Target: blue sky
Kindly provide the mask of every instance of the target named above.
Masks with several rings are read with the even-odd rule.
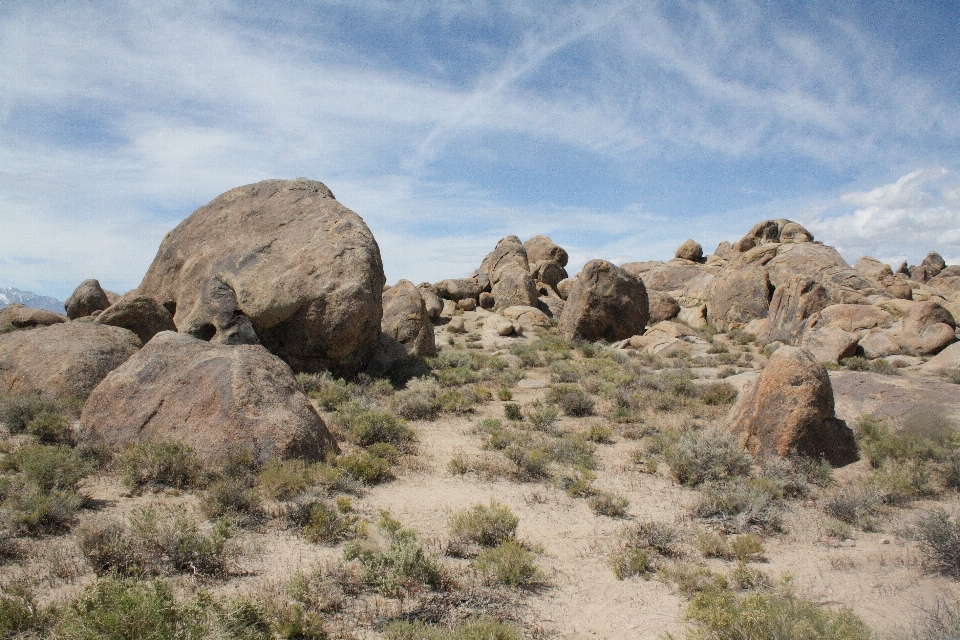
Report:
[[[960,2],[607,2],[358,0],[354,2],[70,2],[1,0],[0,5],[0,284],[65,298],[82,279],[93,277],[119,293],[138,285],[164,234],[196,208],[232,187],[268,178],[305,176],[325,182],[345,205],[362,215],[379,241],[389,279],[434,280],[470,273],[501,236],[546,233],[568,249],[574,269],[596,256],[619,262],[667,258],[689,236],[711,251],[721,239],[735,240],[758,220],[784,216],[801,222],[852,262],[863,255],[916,264],[932,248],[960,264]]]

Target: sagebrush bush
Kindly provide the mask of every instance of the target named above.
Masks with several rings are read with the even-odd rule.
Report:
[[[15,584],[0,590],[0,637],[7,638],[31,638],[40,637],[40,633],[48,628],[49,624],[54,620],[58,612],[53,607],[47,608],[38,605],[35,594],[29,589],[21,585]]]
[[[9,530],[32,534],[53,533],[65,530],[72,524],[77,512],[86,504],[87,498],[78,492],[77,487],[81,480],[92,472],[92,468],[75,449],[64,446],[52,446],[41,444],[27,444],[4,458],[0,463],[0,470],[9,474],[0,480],[0,505],[3,509],[3,518]]]
[[[314,481],[313,468],[304,461],[295,459],[285,460],[275,457],[267,462],[257,475],[257,485],[260,492],[267,498],[278,500],[289,500],[304,492]]]
[[[118,461],[123,482],[132,489],[156,489],[166,487],[178,489],[187,489],[200,485],[203,480],[201,466],[198,458],[192,447],[175,440],[167,439],[136,444],[119,456]]]
[[[596,514],[610,517],[621,518],[626,516],[629,504],[629,500],[621,496],[608,492],[598,492],[588,498],[588,503],[592,511]]]
[[[519,629],[512,625],[500,622],[490,616],[479,616],[470,618],[457,624],[451,628],[428,625],[422,622],[396,621],[387,625],[384,630],[386,640],[521,640],[525,637]]]
[[[200,507],[205,516],[209,518],[230,517],[242,525],[251,520],[259,513],[260,503],[260,496],[251,486],[250,482],[243,479],[232,477],[225,477],[210,483],[200,498]]]
[[[300,529],[303,536],[307,541],[314,543],[329,544],[353,538],[362,528],[359,518],[353,513],[352,504],[349,498],[342,497],[332,502],[327,500],[311,499],[305,500],[294,505],[287,511],[286,517],[292,524]]]
[[[387,535],[386,545],[369,540],[349,542],[344,549],[344,556],[347,561],[356,560],[362,565],[364,583],[386,596],[395,597],[419,590],[425,587],[435,590],[442,588],[446,581],[445,573],[438,559],[425,551],[418,541],[414,532],[403,528],[388,512],[382,512],[378,528]]]
[[[658,579],[667,583],[673,583],[679,592],[688,597],[692,597],[696,594],[706,592],[722,591],[729,588],[729,582],[726,577],[705,567],[697,566],[687,562],[679,562],[675,564],[661,566],[657,572]]]
[[[523,421],[523,415],[520,405],[513,403],[507,403],[503,405],[505,417],[509,420],[514,421]]]
[[[703,589],[695,596],[685,612],[685,617],[693,626],[688,635],[689,640],[818,640],[869,640],[874,636],[866,624],[849,609],[831,609],[800,597],[785,589],[746,592],[742,595],[727,589]]]
[[[762,555],[764,550],[762,541],[758,536],[751,534],[745,534],[732,538],[711,532],[706,532],[698,536],[698,548],[703,556],[728,560],[738,560],[741,564],[759,559]]]
[[[548,403],[557,405],[566,416],[579,417],[593,415],[595,406],[593,399],[578,385],[568,384],[556,384],[548,387],[546,398]]]
[[[336,467],[344,472],[357,481],[366,485],[374,485],[384,482],[393,478],[391,459],[377,455],[375,451],[364,451],[339,456],[336,460]]]
[[[228,567],[235,552],[228,544],[233,534],[229,520],[219,519],[209,533],[202,532],[197,522],[185,513],[147,507],[134,510],[126,521],[110,520],[88,523],[78,531],[77,542],[79,549],[95,572],[102,576],[113,572],[134,577],[155,576],[182,573],[201,576],[221,577],[228,574]]]
[[[544,577],[536,562],[535,553],[529,550],[520,543],[512,539],[507,539],[495,547],[485,549],[477,556],[476,565],[478,569],[500,584],[516,588],[528,588],[543,582]]]
[[[400,417],[410,420],[431,420],[437,418],[444,404],[440,400],[442,390],[438,382],[432,378],[423,377],[409,380],[405,389],[394,395],[394,409]]]
[[[919,543],[924,559],[924,564],[929,570],[960,579],[960,522],[952,518],[946,510],[938,508],[920,517],[914,525],[915,535]]]
[[[739,532],[751,529],[773,532],[780,530],[782,525],[782,503],[773,495],[764,489],[763,484],[742,480],[708,484],[693,509],[695,515],[703,521],[711,523],[728,532]]]
[[[669,524],[655,521],[645,521],[635,528],[625,532],[620,548],[609,556],[609,561],[617,578],[621,580],[634,576],[640,576],[647,580],[661,566],[663,558],[672,558],[681,555],[674,545],[679,536],[677,530]]]
[[[684,485],[695,486],[708,482],[721,481],[749,474],[754,460],[739,444],[735,438],[719,431],[699,431],[685,434],[665,450],[665,458],[676,480]]]
[[[716,406],[730,404],[737,398],[738,392],[734,386],[726,382],[712,382],[697,387],[697,397],[706,404],[712,406]]]
[[[79,414],[79,408],[83,405],[78,401],[59,401],[39,393],[35,392],[8,396],[0,396],[0,421],[12,435],[27,432],[29,424],[41,416],[59,416],[68,424],[71,419],[76,418]]]
[[[951,453],[956,435],[956,431],[952,423],[946,416],[942,408],[923,405],[916,408],[901,419],[897,429],[892,428],[889,423],[869,415],[862,416],[857,425],[863,436],[860,443],[861,448],[873,467],[879,467],[888,460],[895,462],[914,461],[934,461],[944,459]]]
[[[882,496],[875,486],[868,484],[859,484],[838,489],[826,498],[823,504],[823,509],[827,514],[844,523],[858,526],[866,530],[872,530],[876,525],[876,518],[882,503]]]
[[[491,500],[489,505],[477,504],[456,513],[451,517],[449,524],[449,535],[455,541],[472,543],[485,547],[493,547],[514,536],[520,519],[506,506]]]
[[[556,423],[559,416],[557,409],[548,405],[544,405],[538,399],[526,406],[526,418],[533,427],[539,430],[552,433],[556,431]]]
[[[415,434],[407,425],[405,421],[389,411],[372,406],[367,406],[359,402],[351,401],[340,408],[334,416],[334,424],[344,432],[350,441],[359,446],[364,447],[377,443],[388,443],[402,449],[407,447],[416,440]]]

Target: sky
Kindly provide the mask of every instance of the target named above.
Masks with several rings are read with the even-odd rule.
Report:
[[[378,240],[388,280],[433,281],[470,274],[502,236],[547,234],[569,251],[571,275],[593,257],[616,262],[669,258],[685,239],[694,238],[710,253],[721,240],[738,240],[756,221],[784,217],[800,222],[852,263],[863,255],[916,265],[931,249],[960,264],[960,1],[933,1],[634,2],[521,0],[191,1],[131,2],[0,0],[0,284],[64,299],[86,277],[120,293],[138,286],[164,235],[197,208],[233,187],[271,178],[306,177],[324,182],[342,203],[362,216]]]

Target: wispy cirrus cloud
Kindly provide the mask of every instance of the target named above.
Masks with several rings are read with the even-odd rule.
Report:
[[[757,217],[792,216],[814,202],[832,202],[852,184],[879,183],[931,161],[956,168],[960,121],[956,94],[901,63],[886,43],[837,7],[821,6],[817,13],[747,1],[725,4],[639,2],[536,3],[526,0],[424,4],[413,0],[250,4],[226,0],[154,5],[120,0],[93,5],[73,1],[0,5],[0,172],[0,282],[64,296],[82,277],[99,277],[119,288],[136,286],[164,232],[188,213],[230,187],[266,178],[304,175],[326,181],[344,203],[362,214],[380,240],[390,278],[432,279],[469,272],[502,234],[552,233],[577,257],[665,258],[688,235],[709,244],[742,233]],[[839,217],[861,206],[839,201],[831,214]],[[844,229],[823,222],[823,239]],[[932,194],[948,204],[949,190]]]

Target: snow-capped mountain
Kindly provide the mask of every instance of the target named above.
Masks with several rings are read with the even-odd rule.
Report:
[[[31,292],[26,292],[13,288],[8,288],[0,287],[0,309],[15,303],[20,303],[30,307],[43,309],[62,314],[64,313],[64,303],[53,297],[37,295]]]

